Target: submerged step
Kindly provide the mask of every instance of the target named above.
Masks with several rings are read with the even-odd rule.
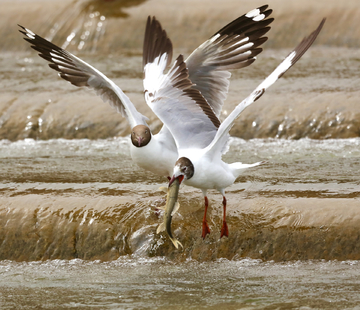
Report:
[[[267,198],[239,199],[239,194],[229,193],[228,198],[228,215],[229,237],[219,238],[222,218],[220,195],[211,195],[208,219],[211,233],[204,241],[201,237],[201,223],[203,208],[201,196],[192,194],[180,200],[180,210],[174,216],[172,224],[174,235],[184,245],[184,250],[176,250],[166,234],[156,234],[157,226],[162,222],[162,214],[156,208],[163,202],[161,196],[135,198],[127,196],[120,197],[112,196],[83,197],[77,196],[28,195],[0,198],[0,258],[18,261],[25,261],[55,259],[115,260],[122,256],[131,254],[144,257],[164,256],[174,260],[183,260],[189,258],[201,261],[210,261],[220,258],[249,258],[278,261],[315,259],[342,260],[360,260],[359,230],[360,218],[360,199],[330,198]]]

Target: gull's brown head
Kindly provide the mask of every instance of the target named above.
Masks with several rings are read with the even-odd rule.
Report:
[[[147,126],[143,125],[138,125],[132,128],[131,137],[132,144],[136,147],[141,147],[145,146],[150,142],[151,138],[151,132],[149,128]]]
[[[174,173],[170,181],[169,182],[169,186],[173,183],[175,179],[179,179],[180,184],[183,180],[187,180],[193,177],[195,171],[194,167],[192,163],[189,159],[185,157],[181,157],[176,161],[174,169]]]

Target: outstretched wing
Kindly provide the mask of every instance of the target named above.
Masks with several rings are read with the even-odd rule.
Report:
[[[227,118],[223,121],[218,130],[214,139],[211,143],[207,148],[208,154],[221,154],[220,151],[227,142],[227,136],[235,121],[242,111],[251,104],[260,98],[264,94],[265,90],[273,84],[291,67],[296,63],[309,48],[313,43],[317,37],[321,30],[325,22],[325,19],[323,19],[315,31],[311,33],[308,37],[304,38],[302,41],[278,66],[250,95],[239,104],[237,106]]]
[[[126,118],[132,128],[137,125],[141,124],[146,125],[147,118],[136,110],[136,108],[130,100],[116,84],[99,71],[82,60],[52,43],[34,33],[28,29],[19,25],[22,29],[20,32],[26,36],[24,39],[30,43],[32,48],[39,52],[39,56],[50,62],[49,66],[53,69],[59,72],[59,76],[77,87],[86,86],[94,89],[99,96],[106,102],[107,102]]]
[[[267,17],[272,13],[272,9],[267,9],[269,5],[265,5],[247,13],[233,21],[218,31],[209,39],[201,45],[185,60],[189,73],[189,78],[194,85],[193,87],[200,91],[214,111],[215,115],[219,118],[223,104],[226,98],[229,86],[230,70],[243,68],[250,65],[255,61],[256,57],[262,50],[259,46],[263,44],[268,38],[263,36],[270,30],[269,24],[275,19]]]
[[[172,53],[172,47],[169,39],[158,21],[154,18],[149,17],[145,34],[143,55],[144,63],[144,71],[145,75],[144,80],[145,97],[146,101],[149,106],[171,132],[179,149],[203,146],[204,147],[210,143],[214,137],[219,126],[220,122],[209,105],[198,90],[192,88],[192,84],[188,77],[188,71],[182,55],[177,58],[174,64],[167,74],[163,73],[169,62],[169,57]]]

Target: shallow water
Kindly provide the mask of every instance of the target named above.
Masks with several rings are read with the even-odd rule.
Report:
[[[129,155],[128,137],[103,140],[70,140],[60,139],[44,141],[26,140],[11,142],[3,140],[0,144],[1,193],[0,204],[2,234],[0,249],[0,258],[18,260],[73,259],[71,258],[113,260],[125,255],[165,256],[180,262],[189,257],[202,261],[238,256],[280,261],[298,259],[360,259],[360,248],[354,242],[359,236],[358,228],[360,199],[358,171],[360,167],[359,150],[360,139],[315,140],[307,139],[296,140],[266,139],[244,140],[232,137],[229,152],[223,157],[228,163],[237,160],[250,163],[266,159],[266,164],[257,168],[247,170],[227,191],[230,237],[218,241],[221,218],[221,197],[216,191],[210,191],[209,225],[212,232],[204,242],[200,237],[200,226],[203,210],[203,199],[200,191],[191,187],[181,186],[179,199],[181,207],[172,224],[174,233],[186,249],[180,253],[174,249],[165,234],[156,235],[156,227],[161,221],[161,212],[155,210],[165,203],[165,194],[157,189],[166,184],[168,180],[143,171],[131,162]]]
[[[307,137],[312,139],[351,138],[360,137],[360,107],[358,98],[360,94],[360,72],[359,51],[355,49],[312,47],[309,52],[257,101],[242,113],[232,129],[231,134],[244,139],[263,138],[283,138],[298,139]],[[129,135],[129,127],[125,120],[91,91],[85,88],[80,89],[59,78],[35,52],[31,53],[30,48],[28,53],[0,54],[0,74],[3,91],[0,95],[0,138],[14,141],[28,138],[39,139],[52,139],[56,138],[79,139],[84,138],[95,139]],[[149,124],[155,133],[162,124],[146,105],[143,96],[141,55],[136,52],[130,55],[82,56],[84,60],[97,68],[119,85],[134,103],[137,109],[150,119]],[[241,100],[247,97],[250,93],[281,61],[292,49],[285,50],[265,50],[252,66],[233,72],[229,93],[222,112],[221,119],[225,118]]]
[[[263,160],[268,162],[263,166],[245,171],[239,178],[236,184],[248,183],[249,187],[247,191],[267,196],[278,195],[282,197],[291,197],[294,187],[299,196],[312,197],[322,197],[326,198],[335,197],[340,198],[359,197],[359,190],[360,180],[358,176],[358,170],[360,166],[360,138],[348,139],[317,140],[307,139],[295,140],[273,139],[259,139],[245,140],[237,138],[231,138],[229,152],[222,158],[227,162],[241,161],[245,163],[250,163]],[[6,192],[7,184],[13,184],[12,190],[18,186],[33,188],[35,184],[41,184],[45,187],[52,183],[55,189],[58,184],[60,194],[64,183],[75,185],[91,183],[107,184],[112,187],[130,188],[127,184],[147,187],[161,185],[166,179],[144,171],[132,162],[129,152],[129,137],[123,138],[119,137],[105,140],[74,140],[58,139],[46,141],[29,139],[12,142],[5,140],[0,141],[0,168],[2,172],[0,180],[3,184],[3,191]],[[96,193],[96,184],[92,187]]]
[[[360,300],[358,292],[360,288],[359,277],[359,261],[316,261],[283,263],[265,262],[251,259],[219,260],[212,262],[201,263],[189,260],[181,264],[175,264],[163,258],[148,258],[124,257],[112,262],[89,262],[76,259],[68,261],[60,260],[41,262],[18,263],[7,261],[0,262],[0,301],[2,309],[168,309],[323,309],[358,309]]]
[[[269,1],[276,18],[263,52],[251,67],[233,73],[229,95],[223,110],[222,119],[265,78],[303,37],[311,32],[325,15],[328,21],[315,44],[298,63],[255,104],[244,111],[232,130],[232,135],[246,139],[232,138],[229,152],[224,158],[228,163],[237,160],[248,163],[267,159],[266,165],[245,172],[234,185],[227,189],[229,237],[219,240],[222,216],[221,195],[211,190],[208,217],[211,233],[205,240],[201,240],[201,221],[203,214],[203,199],[200,191],[183,185],[180,190],[180,211],[174,215],[172,224],[174,235],[184,244],[184,250],[176,251],[165,234],[155,234],[163,215],[157,208],[165,203],[165,194],[157,189],[168,181],[143,171],[131,162],[128,144],[129,125],[123,119],[91,92],[77,88],[64,82],[29,47],[17,31],[17,22],[65,47],[103,72],[117,83],[133,101],[139,111],[149,117],[152,130],[159,130],[160,123],[144,103],[142,84],[141,49],[144,26],[147,14],[156,14],[174,42],[175,53],[188,54],[224,24],[253,8],[254,2],[220,1],[174,1],[172,7],[162,0],[104,1],[36,1],[17,0],[2,2],[0,30],[3,43],[0,48],[0,197],[0,309],[220,309],[359,309],[360,215],[360,147],[360,71],[358,18],[360,14],[357,1],[312,1],[292,2],[280,0]]]
[[[359,272],[360,250],[357,245],[360,237],[358,232],[360,199],[358,171],[360,167],[359,152],[360,139],[314,140],[254,139],[248,141],[236,138],[231,139],[230,149],[224,159],[229,162],[236,160],[247,162],[267,160],[267,164],[245,172],[235,184],[227,190],[229,206],[228,217],[230,236],[219,241],[221,210],[220,194],[210,192],[209,224],[212,232],[204,242],[201,238],[202,199],[200,191],[184,186],[180,189],[181,208],[172,221],[175,235],[184,245],[185,251],[176,251],[165,234],[156,235],[154,231],[163,218],[156,215],[155,208],[165,203],[164,196],[156,188],[166,184],[166,180],[146,173],[131,162],[127,137],[102,140],[69,140],[61,139],[38,141],[30,139],[13,142],[2,140],[0,144],[0,210],[1,214],[0,277],[0,304],[2,309],[202,309],[322,309],[357,309],[359,302]]]

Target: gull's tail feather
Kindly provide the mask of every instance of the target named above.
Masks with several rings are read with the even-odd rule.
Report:
[[[238,162],[230,164],[229,165],[232,170],[233,173],[236,178],[245,170],[249,168],[252,168],[267,163],[267,161],[260,161],[262,162],[257,162],[253,164],[244,164],[240,162]]]

